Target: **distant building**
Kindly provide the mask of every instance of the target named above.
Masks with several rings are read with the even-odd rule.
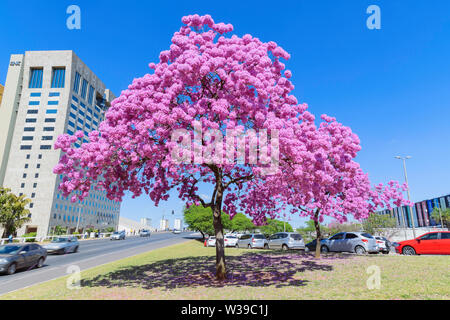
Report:
[[[408,206],[397,207],[390,210],[384,210],[377,212],[377,214],[388,215],[396,219],[397,227],[410,228],[413,226],[416,227],[435,227],[440,224],[440,221],[435,221],[431,216],[431,214],[435,208],[441,208],[443,209],[450,208],[450,194],[445,196],[439,197],[428,200],[421,201],[413,204],[412,209]]]
[[[152,227],[152,220],[149,218],[141,218],[140,222],[142,226],[142,227],[147,228],[145,227],[150,228]]]
[[[182,230],[182,220],[180,219],[175,219],[174,224],[174,229],[178,230]]]
[[[129,219],[128,218],[120,217],[119,219],[118,230],[116,231],[125,231],[127,235],[128,234],[135,232],[136,234],[141,228],[142,230],[142,226],[140,222]]]
[[[162,230],[168,230],[169,228],[169,220],[167,219],[161,219],[160,221],[160,225],[159,229]]]

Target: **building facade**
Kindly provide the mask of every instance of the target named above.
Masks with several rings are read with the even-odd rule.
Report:
[[[152,228],[152,220],[149,218],[141,218],[140,221],[142,227],[145,228]]]
[[[169,220],[167,219],[161,219],[160,221],[160,225],[159,230],[163,230],[162,231],[170,229],[169,228]]]
[[[182,220],[177,218],[177,219],[174,220],[174,229],[177,230],[182,230]]]
[[[377,212],[379,214],[387,214],[396,219],[397,223],[397,227],[407,228],[418,227],[434,227],[440,225],[440,221],[436,221],[430,216],[435,208],[441,208],[443,209],[450,208],[450,195],[449,195],[439,197],[414,203],[412,207],[407,206],[397,207],[390,210],[385,210]]]
[[[69,197],[63,197],[58,188],[63,176],[54,175],[53,170],[62,155],[62,150],[55,150],[53,146],[58,136],[64,133],[72,135],[77,131],[84,131],[85,137],[75,143],[76,148],[88,141],[89,132],[97,130],[114,96],[105,86],[103,82],[71,51],[29,51],[24,54],[12,55],[9,66],[0,113],[0,185],[9,188],[16,194],[23,194],[32,200],[29,206],[31,221],[20,230],[18,235],[31,232],[37,232],[38,237],[46,236],[57,226],[66,227],[69,233],[78,230],[82,232],[88,228],[104,230],[109,227],[117,228],[120,214],[120,203],[107,199],[105,192],[92,189],[88,197],[80,202],[72,203]]]

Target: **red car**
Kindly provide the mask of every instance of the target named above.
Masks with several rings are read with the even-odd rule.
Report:
[[[430,232],[411,240],[402,241],[394,244],[397,253],[408,255],[425,254],[450,254],[450,231],[442,231],[438,232]]]

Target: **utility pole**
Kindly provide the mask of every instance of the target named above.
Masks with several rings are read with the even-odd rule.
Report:
[[[411,156],[402,157],[398,156],[394,157],[397,159],[403,160],[404,173],[405,177],[405,181],[407,185],[407,189],[408,201],[411,202],[410,191],[407,174],[406,165],[406,161],[407,159],[411,159]],[[416,238],[415,228],[414,225],[413,208],[414,207],[410,206],[409,215],[411,222],[413,234],[413,237]]]

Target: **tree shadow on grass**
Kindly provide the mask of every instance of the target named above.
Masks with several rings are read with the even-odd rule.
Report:
[[[278,288],[289,286],[305,286],[308,281],[300,279],[299,273],[307,271],[332,271],[333,267],[326,263],[326,259],[318,261],[306,255],[280,253],[269,252],[245,253],[239,256],[227,256],[226,260],[227,266],[227,279],[223,282],[215,280],[215,257],[207,256],[191,257],[163,260],[150,264],[126,267],[110,273],[81,281],[82,287],[105,287],[109,288],[126,287],[139,287],[145,289],[166,289],[204,287],[237,287],[246,286],[259,287],[274,286]]]

